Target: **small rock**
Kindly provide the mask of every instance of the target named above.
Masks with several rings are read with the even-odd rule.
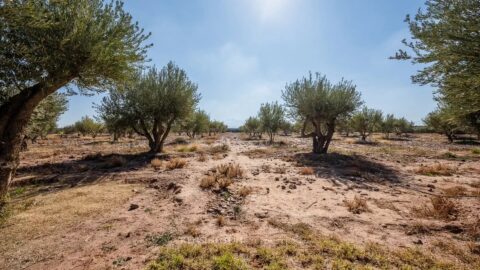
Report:
[[[268,217],[268,212],[262,212],[264,213],[258,212],[254,214],[255,216],[256,217],[260,219],[263,219]]]
[[[422,240],[418,239],[418,240],[412,242],[415,244],[419,245],[423,245],[423,244]]]
[[[128,211],[131,211],[139,208],[139,205],[135,204],[130,204]]]
[[[183,203],[183,199],[179,197],[176,196],[173,198],[174,202],[181,204]]]

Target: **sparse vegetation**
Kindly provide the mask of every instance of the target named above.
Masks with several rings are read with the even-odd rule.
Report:
[[[178,158],[174,158],[166,163],[165,167],[167,168],[165,169],[171,170],[184,168],[186,166],[187,162],[185,159]]]
[[[304,167],[300,169],[299,172],[302,175],[314,175],[315,173],[314,169],[310,167]]]
[[[459,212],[459,208],[457,203],[453,200],[445,197],[439,196],[435,196],[430,199],[430,205],[425,205],[421,207],[413,207],[413,213],[419,217],[429,217],[438,219],[449,220],[456,220],[458,216]]]
[[[360,214],[365,212],[369,212],[371,211],[369,207],[368,208],[367,200],[356,195],[352,200],[344,200],[345,206],[349,209],[347,210],[355,214]]]
[[[439,163],[437,163],[433,165],[423,165],[416,169],[416,173],[428,176],[450,176],[454,174],[456,170],[445,164]]]

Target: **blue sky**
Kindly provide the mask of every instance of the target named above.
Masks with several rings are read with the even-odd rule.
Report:
[[[414,14],[423,4],[423,0],[396,1],[392,0],[366,0],[362,1],[344,0],[209,0],[192,1],[179,0],[126,0],[125,7],[146,31],[152,32],[151,41],[155,45],[149,50],[150,64],[161,67],[171,60],[187,71],[190,78],[198,84],[202,97],[199,107],[207,111],[211,117],[225,122],[231,127],[239,127],[247,117],[256,114],[261,103],[281,100],[281,92],[286,84],[311,72],[321,72],[334,82],[344,78],[353,81],[361,93],[366,105],[420,123],[422,118],[436,106],[433,100],[432,87],[413,85],[409,77],[420,68],[407,62],[401,62],[387,59],[400,47],[402,38],[409,37],[407,26],[403,21],[406,14]],[[70,97],[69,110],[61,117],[59,125],[71,124],[85,115],[95,115],[92,103],[100,103],[101,95],[91,97],[79,96]]]

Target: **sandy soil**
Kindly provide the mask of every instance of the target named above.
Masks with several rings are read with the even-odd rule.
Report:
[[[126,139],[112,145],[106,136],[91,138],[63,138],[56,136],[41,141],[22,154],[21,166],[11,192],[11,214],[0,227],[0,269],[142,269],[154,258],[159,248],[158,236],[167,236],[170,245],[186,242],[192,243],[246,241],[260,239],[266,244],[289,237],[284,231],[272,226],[272,222],[309,224],[320,234],[335,235],[343,240],[361,245],[374,241],[390,248],[416,247],[442,258],[462,263],[469,269],[470,260],[464,256],[480,256],[480,156],[475,145],[449,144],[440,135],[424,134],[389,141],[376,134],[372,144],[358,144],[357,138],[337,136],[332,144],[330,154],[323,156],[309,154],[310,140],[293,136],[277,136],[278,143],[273,146],[259,140],[246,140],[243,134],[224,134],[217,136],[190,141],[190,146],[175,144],[173,135],[166,149],[167,153],[157,156],[160,165],[154,167],[142,138]],[[216,166],[230,163],[239,165],[244,173],[226,189],[201,189],[199,184]],[[437,195],[446,196],[454,205],[456,211],[440,218],[430,211],[432,198]],[[367,204],[366,212],[352,213],[346,205],[355,198]],[[163,166],[176,157],[185,160],[186,167],[170,170]],[[228,145],[228,151],[218,150],[221,145]],[[242,197],[241,189],[252,191]]]

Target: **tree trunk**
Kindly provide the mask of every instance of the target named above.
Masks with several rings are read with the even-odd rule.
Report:
[[[325,135],[324,136],[316,126],[316,131],[312,136],[313,143],[312,152],[315,153],[319,154],[323,154],[327,153],[329,146],[333,136],[335,126],[334,123],[331,123],[327,124],[327,134]]]
[[[5,104],[0,107],[0,205],[5,201],[9,186],[15,174],[19,161],[19,155],[26,127],[34,110],[41,101],[49,95],[65,85],[73,78],[66,79],[57,81],[48,85],[42,82],[25,89],[16,95],[10,98]]]
[[[445,133],[448,139],[449,143],[453,143],[454,142],[454,138],[452,134],[453,133],[447,132]]]

